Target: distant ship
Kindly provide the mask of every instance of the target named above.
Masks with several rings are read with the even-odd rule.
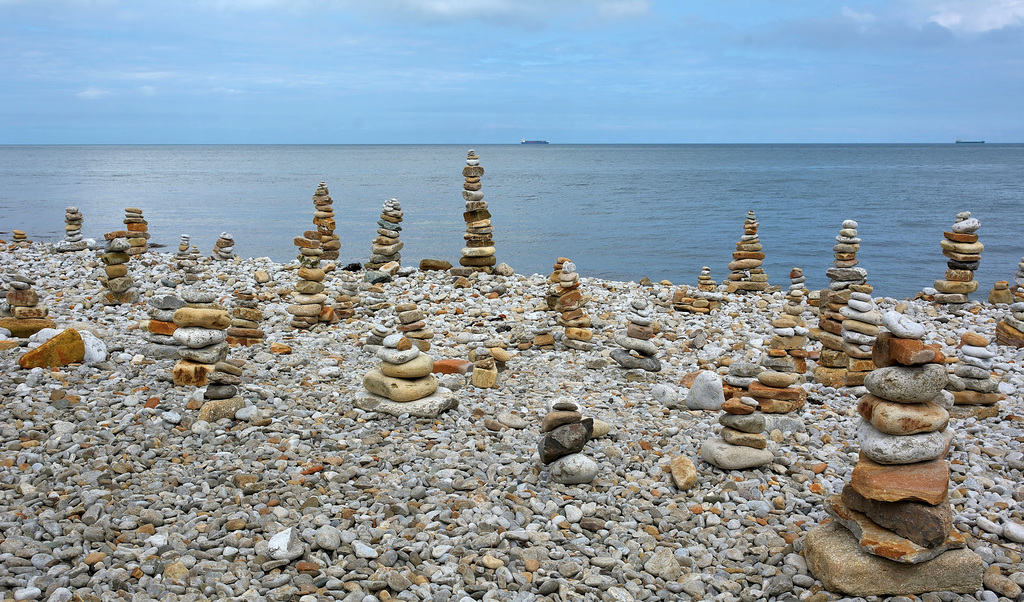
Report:
[[[522,139],[521,144],[549,144],[548,141],[544,140],[526,140],[526,138]]]
[[[955,142],[957,144],[982,144],[986,142],[982,140],[978,141],[973,141],[963,140],[958,138]]]

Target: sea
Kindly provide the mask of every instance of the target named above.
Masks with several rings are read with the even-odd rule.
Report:
[[[939,243],[959,212],[968,210],[983,224],[978,232],[985,247],[976,277],[981,285],[974,298],[985,298],[996,280],[1012,280],[1024,250],[1024,144],[949,144],[451,145],[188,145],[0,146],[0,236],[8,237],[11,229],[24,229],[32,240],[54,242],[62,239],[64,207],[77,206],[84,215],[83,233],[100,241],[105,232],[121,229],[124,207],[143,208],[153,244],[174,251],[183,232],[207,256],[221,231],[234,235],[237,255],[289,262],[297,256],[291,240],[312,228],[312,196],[321,180],[329,186],[341,241],[340,264],[368,259],[382,202],[394,197],[403,205],[402,263],[415,266],[423,257],[457,261],[463,244],[462,170],[468,149],[475,149],[485,170],[481,185],[492,216],[497,259],[521,273],[549,273],[557,256],[572,258],[581,275],[622,281],[663,280],[694,285],[702,266],[709,266],[713,279],[723,281],[748,210],[755,211],[771,283],[788,285],[790,268],[802,267],[810,288],[826,287],[835,238],[844,220],[857,220],[862,244],[858,258],[878,296],[910,297],[942,277],[946,267]]]

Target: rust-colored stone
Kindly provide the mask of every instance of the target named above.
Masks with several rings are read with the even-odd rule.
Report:
[[[20,367],[27,369],[39,367],[53,367],[64,366],[68,364],[80,362],[84,359],[85,347],[81,336],[75,329],[68,329],[53,337],[38,347],[27,352],[20,357],[18,361]]]
[[[863,496],[869,499],[893,502],[906,500],[923,502],[934,505],[939,504],[946,500],[948,495],[949,467],[944,458],[919,463],[899,465],[882,465],[874,462],[861,453],[850,479],[850,484]]]

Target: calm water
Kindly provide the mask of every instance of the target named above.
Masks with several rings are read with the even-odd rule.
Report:
[[[1021,213],[1024,208],[1024,145],[522,145],[475,146],[486,171],[482,185],[493,216],[498,257],[523,273],[548,272],[556,256],[572,257],[582,274],[620,280],[665,279],[694,285],[701,266],[710,265],[714,279],[723,280],[747,209],[756,210],[772,283],[787,284],[790,267],[802,266],[811,287],[824,287],[834,239],[844,218],[858,220],[863,241],[859,257],[879,295],[910,296],[943,275],[945,264],[938,242],[958,211],[969,210],[983,222],[979,233],[985,248],[978,276],[983,297],[996,279],[1011,279],[1024,250]],[[420,145],[412,146],[0,146],[0,230],[25,229],[33,240],[57,241],[62,237],[64,207],[75,204],[84,212],[84,233],[95,238],[120,227],[124,206],[143,208],[154,242],[174,248],[183,232],[207,255],[221,230],[234,234],[238,254],[287,262],[295,256],[291,238],[312,227],[312,195],[321,179],[329,184],[342,244],[341,262],[366,260],[382,201],[395,196],[405,211],[403,259],[411,266],[424,257],[457,260],[462,244],[461,170],[468,145]]]

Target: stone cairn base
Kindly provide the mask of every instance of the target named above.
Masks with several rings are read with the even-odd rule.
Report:
[[[335,317],[340,320],[346,320],[355,317],[357,304],[359,301],[359,289],[358,280],[351,274],[347,272],[341,272],[338,276],[340,292],[336,298],[333,307]]]
[[[181,293],[185,306],[174,311],[173,322],[177,327],[172,335],[176,343],[181,346],[178,352],[179,360],[172,370],[173,381],[176,385],[202,387],[210,381],[208,377],[227,356],[226,331],[230,324],[230,318],[227,310],[216,302],[216,294],[202,291],[196,288],[184,288]]]
[[[640,369],[652,372],[657,372],[661,370],[661,362],[655,357],[659,350],[652,340],[654,336],[654,331],[652,326],[654,319],[654,312],[647,300],[641,297],[634,297],[627,307],[627,325],[625,333],[616,333],[614,337],[615,343],[624,348],[612,350],[610,354],[611,359],[625,369]]]
[[[579,280],[575,265],[571,262],[564,262],[559,275],[559,283],[551,288],[557,288],[558,299],[555,305],[555,309],[559,314],[556,318],[556,324],[564,328],[563,344],[567,347],[582,351],[589,351],[593,349],[593,345],[591,341],[593,334],[589,327],[591,323],[590,317],[585,308],[586,304],[590,301],[590,297],[582,294]]]
[[[434,418],[442,412],[457,407],[459,401],[450,390],[439,386],[433,372],[433,360],[400,332],[385,337],[375,353],[381,361],[378,368],[370,371],[363,377],[363,385],[366,390],[357,394],[353,404],[358,408],[397,416],[404,414],[417,417]]]
[[[768,449],[768,439],[763,433],[765,426],[764,414],[755,413],[758,402],[748,397],[733,397],[722,404],[723,413],[719,417],[719,422],[722,426],[719,436],[705,440],[702,444],[700,452],[702,458],[710,464],[724,470],[740,470],[768,464],[774,460],[774,453]]]
[[[968,295],[978,289],[978,282],[974,280],[974,272],[978,269],[983,245],[979,242],[976,232],[980,227],[980,223],[976,218],[972,218],[969,210],[957,214],[951,232],[944,232],[944,238],[940,241],[943,255],[947,257],[947,268],[944,279],[934,281],[934,301],[939,304],[962,304],[968,302]]]
[[[731,272],[724,283],[727,287],[727,293],[746,292],[763,292],[769,288],[768,276],[764,271],[762,267],[765,256],[757,232],[759,226],[754,213],[751,209],[747,214],[744,224],[744,234],[736,244],[736,250],[733,254],[733,261],[728,264],[728,268]]]
[[[467,245],[461,251],[460,265],[479,271],[490,273],[496,264],[491,217],[482,189],[481,179],[484,173],[483,167],[479,165],[479,158],[472,149],[467,152],[466,166],[463,168],[464,182],[462,195],[465,201],[464,219],[466,224],[466,232],[464,236]]]
[[[226,232],[222,232],[217,240],[211,253],[210,258],[215,261],[231,261],[235,256],[233,252],[235,243],[232,235]]]
[[[594,421],[590,418],[584,418],[575,403],[563,400],[555,403],[543,419],[541,425],[542,437],[537,448],[542,463],[549,466],[551,480],[557,483],[568,484],[579,484],[592,482],[600,468],[595,461],[582,452],[586,444],[594,434]]]
[[[150,235],[148,232],[148,223],[143,216],[142,209],[131,207],[125,208],[125,217],[123,221],[125,228],[125,235],[130,246],[126,252],[131,256],[136,256],[144,254],[148,249],[148,242]]]
[[[830,281],[828,289],[821,290],[818,296],[819,326],[810,333],[822,346],[817,366],[814,371],[815,382],[828,386],[838,388],[846,386],[846,375],[849,363],[842,336],[842,324],[845,319],[842,312],[853,292],[870,294],[874,289],[867,284],[867,271],[857,266],[856,254],[860,247],[856,220],[845,220],[833,246],[834,257],[833,266],[825,272]]]
[[[331,261],[338,259],[340,254],[340,241],[339,236],[335,234],[336,222],[334,218],[333,203],[325,182],[320,182],[313,196],[314,214],[313,224],[317,227],[317,233],[323,253],[320,257],[322,260]]]
[[[798,385],[803,381],[802,375],[806,370],[806,347],[809,341],[806,327],[799,316],[783,315],[772,320],[773,335],[769,342],[769,349],[760,362],[764,368],[748,386],[748,394],[756,401],[761,412],[776,414],[791,413],[801,408],[806,404],[807,391]]]
[[[259,302],[252,290],[238,290],[233,293],[233,306],[231,310],[230,324],[226,332],[226,342],[230,345],[250,346],[264,343],[265,334],[260,328],[260,323],[263,319],[263,314],[259,307]]]
[[[4,328],[11,332],[12,336],[19,338],[27,338],[45,328],[56,328],[54,320],[48,318],[48,306],[40,304],[40,297],[34,288],[35,280],[12,268],[7,268],[2,275],[6,290],[5,302],[0,308],[0,328]]]
[[[288,313],[292,315],[290,326],[297,329],[308,330],[322,321],[329,321],[333,319],[333,307],[328,315],[323,315],[326,299],[323,281],[326,276],[325,271],[319,267],[323,251],[319,231],[306,231],[302,236],[294,238],[293,243],[299,250],[298,260],[300,267],[297,273],[298,278],[292,297],[293,303],[287,307]]]
[[[104,264],[105,274],[100,277],[100,283],[106,289],[101,297],[101,302],[107,305],[131,304],[139,301],[139,293],[134,281],[128,272],[128,262],[130,261],[132,248],[128,240],[120,236],[124,231],[116,231],[104,235],[107,242],[105,251],[101,256],[101,260]]]
[[[32,241],[28,239],[27,234],[25,231],[18,229],[12,229],[12,244],[17,247],[26,248],[32,244]]]
[[[65,209],[65,238],[54,247],[57,252],[72,252],[85,250],[88,248],[89,242],[83,239],[81,231],[83,220],[83,216],[77,207],[70,206]]]
[[[709,266],[703,266],[698,277],[697,292],[692,294],[685,287],[678,289],[674,292],[672,302],[674,310],[697,314],[708,314],[717,309],[721,306],[722,296],[717,290],[717,285],[710,275],[710,270]]]
[[[955,406],[949,411],[957,418],[975,417],[979,419],[998,415],[997,402],[1003,398],[998,389],[999,380],[990,374],[994,363],[995,352],[989,349],[992,341],[984,335],[969,331],[962,334],[958,347],[958,361],[955,365],[947,387],[952,393]]]
[[[842,493],[826,500],[826,510],[843,529],[820,525],[808,535],[805,555],[810,569],[829,589],[857,596],[876,595],[910,595],[939,590],[967,593],[981,588],[983,567],[982,559],[966,548],[965,538],[953,527],[953,514],[948,500],[949,466],[945,459],[953,434],[947,427],[952,399],[942,391],[948,380],[942,353],[922,342],[925,327],[896,312],[887,312],[882,319],[888,331],[879,336],[873,351],[877,369],[865,378],[867,393],[858,403],[860,457]],[[878,567],[874,574],[859,574],[857,579],[849,579],[851,567],[866,565]],[[893,572],[903,574],[903,579],[891,579]],[[851,539],[860,545],[848,545]]]

